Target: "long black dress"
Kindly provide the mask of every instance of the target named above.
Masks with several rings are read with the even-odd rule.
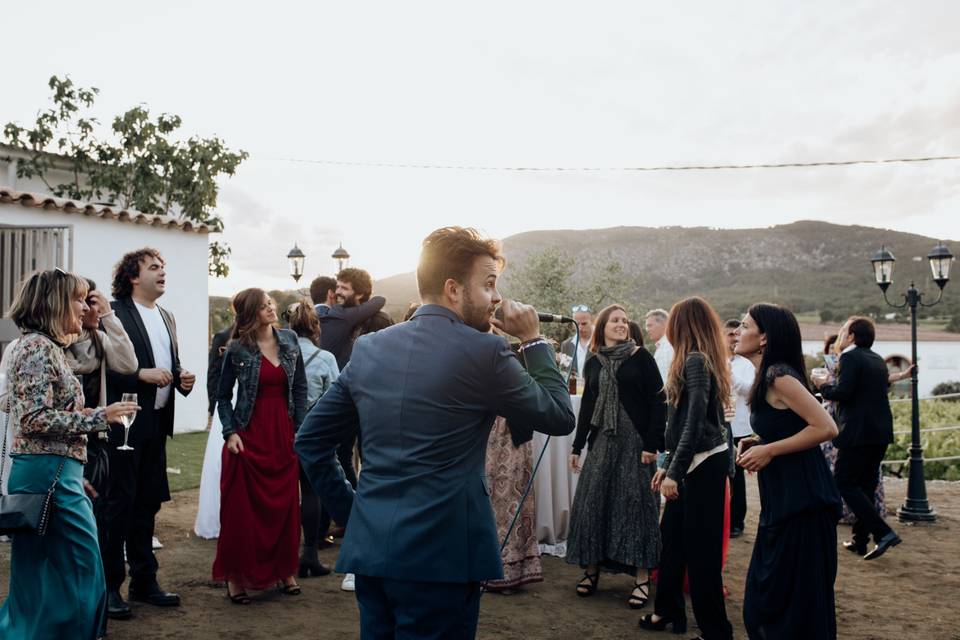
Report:
[[[807,450],[776,457],[758,474],[761,507],[758,530],[747,578],[744,599],[744,622],[750,640],[816,640],[836,638],[834,584],[837,568],[836,524],[842,513],[842,502],[819,446]],[[807,422],[791,410],[776,409],[765,401],[765,389],[777,376],[790,375],[799,378],[798,374],[785,365],[775,365],[768,368],[758,400],[752,408],[751,422],[754,431],[767,443],[787,438],[806,428]]]

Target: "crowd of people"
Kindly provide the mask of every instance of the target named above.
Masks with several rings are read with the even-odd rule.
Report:
[[[302,593],[300,579],[342,573],[341,589],[356,592],[363,638],[475,636],[481,591],[509,594],[542,579],[533,499],[527,494],[534,470],[533,432],[573,436],[568,466],[580,476],[571,512],[565,560],[584,569],[572,591],[585,599],[601,588],[601,574],[625,574],[633,580],[628,607],[653,609],[638,621],[643,629],[687,632],[686,592],[702,639],[732,639],[722,573],[729,539],[743,535],[747,508],[745,473],[757,473],[760,496],[759,522],[744,591],[743,619],[749,638],[835,638],[836,524],[842,517],[855,524],[845,549],[872,561],[901,541],[884,519],[881,462],[893,435],[887,388],[895,379],[871,348],[875,331],[870,319],[853,316],[825,347],[826,368],[808,376],[797,318],[781,305],[753,304],[742,317],[723,321],[706,301],[696,296],[644,314],[642,329],[623,305],[571,305],[576,333],[559,346],[542,337],[534,308],[501,298],[496,284],[505,263],[498,244],[467,228],[440,228],[424,240],[417,275],[420,298],[395,326],[366,271],[352,267],[311,282],[310,294],[281,311],[263,289],[249,288],[233,296],[234,323],[211,339],[207,387],[211,420],[195,528],[199,536],[218,539],[210,574],[236,606],[255,602],[250,592],[273,588],[290,597]],[[157,250],[146,248],[125,254],[114,269],[111,303],[90,279],[58,270],[36,272],[25,281],[9,314],[23,334],[3,352],[0,405],[5,424],[3,480],[6,494],[51,494],[55,506],[45,531],[22,528],[13,535],[10,590],[0,612],[0,638],[103,637],[108,619],[130,619],[129,599],[163,607],[180,605],[180,597],[160,587],[153,545],[157,513],[170,496],[166,473],[166,439],[173,434],[174,397],[191,393],[197,377],[180,366],[174,314],[157,303],[166,290],[166,263]],[[574,414],[561,359],[583,384],[578,416]],[[343,538],[335,569],[320,563],[318,551]],[[120,592],[129,574],[128,599]]]

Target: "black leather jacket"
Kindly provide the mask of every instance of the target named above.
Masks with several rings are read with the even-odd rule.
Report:
[[[679,483],[683,481],[695,454],[705,452],[728,442],[723,419],[723,409],[717,398],[717,384],[715,378],[708,370],[705,356],[699,352],[690,352],[684,364],[684,385],[679,397],[679,401],[665,432],[665,445],[668,452],[664,465],[668,477]]]

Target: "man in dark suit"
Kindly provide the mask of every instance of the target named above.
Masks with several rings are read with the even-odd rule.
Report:
[[[501,301],[496,284],[503,263],[497,242],[483,239],[473,230],[455,227],[436,230],[424,241],[417,273],[422,304],[410,320],[357,339],[350,364],[303,421],[295,445],[306,473],[336,520],[350,520],[336,569],[356,573],[356,594],[361,616],[361,634],[364,639],[409,638],[474,638],[479,611],[480,581],[502,578],[499,544],[484,468],[487,439],[495,416],[505,416],[512,425],[534,425],[538,431],[555,435],[570,434],[575,424],[566,388],[550,344],[540,337],[535,309],[516,302],[503,302],[503,322],[493,319],[494,310]],[[356,492],[347,483],[334,455],[338,442],[361,427],[364,441],[364,466]],[[491,324],[519,338],[526,371],[504,339],[489,332]],[[533,429],[512,427],[528,433]]]
[[[583,304],[579,304],[572,307],[573,317],[577,325],[577,333],[561,343],[561,352],[572,359],[572,366],[576,368],[578,376],[582,379],[585,362],[594,355],[589,349],[590,343],[594,328],[593,316],[589,307]]]
[[[156,303],[165,291],[166,276],[163,258],[156,249],[146,248],[125,254],[115,268],[112,290],[115,300],[111,305],[134,346],[139,369],[131,375],[108,371],[108,402],[115,402],[125,393],[136,393],[140,409],[129,431],[129,443],[133,450],[118,450],[117,446],[124,442],[124,428],[116,424],[110,432],[110,472],[107,502],[107,545],[103,552],[108,594],[108,615],[116,620],[130,618],[131,610],[120,594],[128,561],[130,568],[129,598],[158,606],[179,606],[180,597],[159,587],[156,576],[158,565],[152,546],[156,516],[162,502],[170,500],[166,471],[166,438],[173,435],[175,390],[186,396],[195,385],[195,375],[180,368],[174,316]]]
[[[856,517],[852,541],[844,542],[844,547],[868,560],[874,559],[902,541],[877,512],[873,502],[878,480],[878,471],[889,445],[893,440],[893,424],[888,395],[888,370],[883,358],[871,350],[875,337],[875,326],[869,318],[855,316],[848,319],[841,331],[841,346],[843,350],[839,362],[839,373],[835,382],[822,384],[819,390],[825,399],[836,401],[840,433],[834,441],[838,451],[834,472],[839,492]],[[877,546],[868,552],[867,546],[871,534]]]

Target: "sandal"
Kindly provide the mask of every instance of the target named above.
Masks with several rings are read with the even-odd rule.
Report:
[[[628,604],[631,609],[640,609],[649,601],[649,593],[650,581],[649,577],[644,583],[635,583],[634,589],[629,598]]]
[[[230,594],[229,584],[227,587],[227,595],[229,599],[232,604],[241,605],[249,605],[252,601],[248,594],[244,590],[236,594]]]
[[[294,596],[301,595],[302,591],[300,585],[296,583],[290,584],[286,584],[283,582],[278,582],[277,587],[283,595]]]
[[[599,570],[592,574],[586,571],[576,587],[576,592],[579,597],[588,597],[594,594],[597,588],[600,573]]]

